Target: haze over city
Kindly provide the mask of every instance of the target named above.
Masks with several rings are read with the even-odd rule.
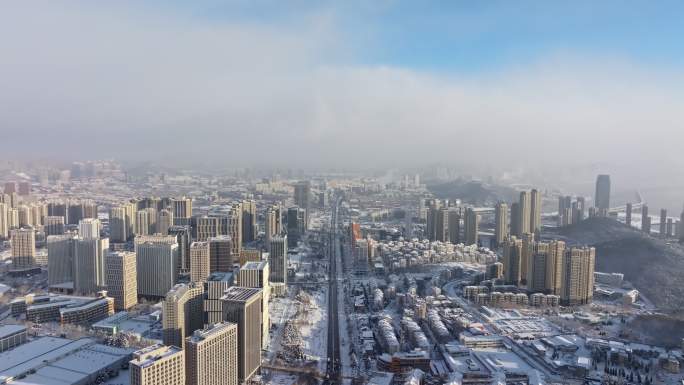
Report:
[[[675,1],[423,1],[125,0],[113,2],[25,0],[0,3],[0,384],[18,385],[684,385],[684,180],[682,155],[684,103],[683,3]]]
[[[533,164],[545,159],[553,165],[600,163],[623,166],[681,164],[678,145],[681,140],[682,61],[677,2],[635,3],[628,6],[616,1],[555,4],[531,1],[467,3],[355,2],[192,2],[121,2],[109,3],[34,1],[5,3],[0,18],[0,43],[3,49],[0,95],[3,128],[15,134],[2,140],[2,151],[18,155],[30,148],[45,157],[73,159],[76,154],[139,160],[206,161],[244,166],[279,164],[295,166],[317,165],[389,166],[452,162],[484,163],[496,169]],[[372,163],[362,156],[349,157],[350,150],[377,155]],[[259,145],[260,155],[254,158],[251,146],[236,143]],[[531,141],[537,145],[535,151],[521,150]],[[282,157],[277,149],[288,149],[288,157]],[[192,132],[192,140],[179,140]]]

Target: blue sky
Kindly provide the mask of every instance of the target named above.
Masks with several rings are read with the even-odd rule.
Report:
[[[614,57],[642,64],[668,67],[681,65],[684,60],[684,24],[681,19],[684,9],[684,3],[676,1],[403,1],[240,1],[223,2],[174,2],[171,11],[211,23],[249,23],[296,29],[316,15],[327,15],[334,29],[353,49],[353,56],[344,58],[354,65],[383,65],[440,72],[477,72],[523,65],[551,55],[566,54],[582,57]]]

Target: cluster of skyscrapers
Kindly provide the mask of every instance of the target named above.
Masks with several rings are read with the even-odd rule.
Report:
[[[247,380],[259,371],[262,349],[268,345],[270,324],[268,305],[269,297],[285,293],[288,276],[288,240],[300,240],[308,230],[311,190],[309,181],[294,184],[294,206],[284,210],[280,204],[269,205],[264,211],[263,238],[259,238],[257,201],[245,199],[201,215],[194,215],[192,198],[146,198],[129,201],[110,207],[107,223],[98,220],[98,206],[93,202],[68,200],[22,203],[19,193],[29,192],[22,183],[18,192],[8,185],[0,196],[0,238],[11,239],[13,269],[23,271],[47,265],[50,290],[85,295],[100,295],[105,289],[116,310],[128,310],[137,304],[139,298],[162,299],[163,345],[156,345],[136,352],[131,366],[131,384],[238,384]],[[46,261],[39,261],[36,250],[37,236],[44,238],[47,249]]]
[[[541,194],[536,188],[529,191],[523,191],[519,193],[519,202],[513,202],[510,206],[510,211],[508,204],[504,202],[497,203],[495,207],[495,246],[501,245],[510,235],[521,237],[526,234],[535,234],[539,236],[541,229],[541,221],[542,203]]]
[[[528,233],[521,239],[513,236],[505,240],[503,244],[503,275],[505,283],[518,286],[532,293],[542,293],[560,296],[561,303],[568,305],[577,305],[589,303],[593,297],[593,293],[595,262],[595,248],[579,247],[566,248],[564,241],[539,242],[534,240],[534,235]]]
[[[426,238],[431,241],[450,242],[454,244],[463,243],[467,245],[478,244],[478,236],[480,216],[474,208],[470,207],[464,208],[460,206],[450,205],[448,201],[443,201],[436,199],[430,199],[425,202],[426,210]]]

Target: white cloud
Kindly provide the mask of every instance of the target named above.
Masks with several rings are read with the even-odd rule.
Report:
[[[301,25],[205,22],[179,13],[162,13],[128,4],[99,8],[87,3],[20,2],[5,6],[0,16],[0,128],[3,138],[0,149],[8,154],[79,156],[111,156],[138,159],[207,159],[223,165],[275,164],[280,165],[385,165],[395,161],[425,163],[433,161],[510,164],[643,160],[650,163],[681,149],[683,113],[682,73],[657,71],[614,58],[587,58],[577,54],[552,55],[533,65],[467,76],[434,74],[402,68],[354,66],[355,43],[343,40],[332,11],[309,15]]]

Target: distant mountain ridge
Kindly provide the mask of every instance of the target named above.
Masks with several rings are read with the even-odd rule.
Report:
[[[479,206],[487,206],[492,205],[498,201],[512,201],[518,199],[518,193],[513,189],[509,187],[490,184],[484,182],[478,181],[458,179],[453,181],[441,183],[427,183],[427,189],[440,199],[460,199],[463,203]]]

